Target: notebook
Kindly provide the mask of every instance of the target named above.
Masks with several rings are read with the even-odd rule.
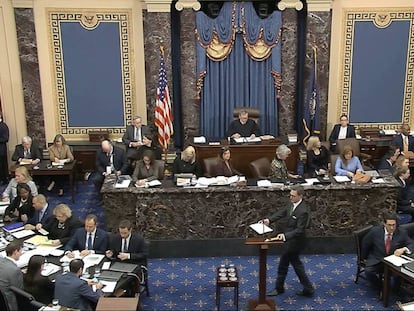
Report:
[[[138,265],[129,263],[120,262],[116,262],[111,265],[110,270],[115,271],[123,272],[126,273],[130,273],[137,269],[138,267]]]
[[[100,279],[108,280],[113,281],[117,281],[121,278],[124,273],[124,272],[115,271],[109,270],[102,270],[100,275],[99,278]]]
[[[24,229],[23,222],[15,222],[17,223],[12,223],[4,226],[3,229],[8,232],[11,233]]]

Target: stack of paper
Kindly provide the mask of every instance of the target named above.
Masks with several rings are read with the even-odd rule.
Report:
[[[251,224],[249,227],[253,229],[256,233],[261,234],[267,233],[272,231],[274,230],[263,223],[253,223],[255,224]]]
[[[36,235],[32,237],[31,238],[26,240],[25,243],[28,243],[36,246],[41,245],[52,245],[52,240],[49,240],[47,236],[40,235]],[[33,234],[35,233],[32,230]]]
[[[335,178],[336,182],[340,183],[344,182],[348,182],[351,180],[346,176],[342,176],[336,175],[335,177],[334,175],[334,180]]]

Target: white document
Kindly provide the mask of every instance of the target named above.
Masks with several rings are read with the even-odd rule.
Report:
[[[194,137],[194,143],[197,143],[202,144],[206,143],[206,138],[204,136],[200,136],[198,137]]]
[[[109,270],[110,268],[111,262],[104,262],[101,269],[104,270]]]
[[[261,140],[261,138],[259,137],[252,138],[248,137],[242,137],[238,138],[234,138],[234,141],[237,143],[241,143],[256,142],[260,142]]]
[[[117,282],[111,281],[100,280],[100,282],[104,285],[105,285],[102,289],[103,292],[106,293],[113,293],[114,290],[116,286]]]
[[[346,176],[342,176],[336,175],[335,177],[334,175],[334,179],[337,180],[335,181],[339,183],[344,182],[348,182],[351,180]]]
[[[380,176],[377,170],[368,170],[366,171],[364,172],[372,177],[378,177]]]
[[[213,178],[201,177],[197,180],[197,184],[205,186],[207,186],[211,184],[213,184],[217,182],[216,178],[212,177]]]
[[[313,185],[314,183],[320,181],[316,178],[307,178],[306,180],[305,178],[306,184],[303,185]]]
[[[147,182],[147,183],[149,187],[157,186],[161,185],[161,182],[158,180],[154,180]]]
[[[239,176],[235,175],[236,176],[232,176],[227,178],[227,183],[230,184],[235,183],[239,181]]]
[[[395,135],[396,133],[396,131],[394,130],[385,129],[383,130],[385,135]]]
[[[385,180],[382,178],[378,178],[370,180],[373,182],[371,183],[385,183]]]
[[[258,180],[257,182],[257,186],[262,187],[271,187],[272,185],[270,180]]]
[[[42,275],[44,276],[48,276],[57,272],[61,269],[61,267],[55,264],[51,263],[45,263],[41,272]]]
[[[253,223],[255,224],[251,224],[250,227],[251,228],[257,233],[260,234],[268,233],[273,231],[274,230],[263,223]]]
[[[16,238],[16,239],[20,239],[28,236],[36,234],[35,233],[35,232],[31,230],[27,230],[25,229],[23,230],[22,230],[12,233],[12,236]]]
[[[131,180],[128,180],[124,179],[126,180],[117,181],[115,184],[115,188],[128,188],[131,182]]]
[[[395,266],[399,267],[402,266],[402,265],[412,261],[399,256],[393,255],[391,255],[386,257],[383,259],[389,262]]]

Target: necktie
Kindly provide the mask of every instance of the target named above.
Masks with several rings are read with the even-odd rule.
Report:
[[[386,254],[388,255],[391,249],[391,234],[387,234],[387,236],[385,242],[385,246]]]
[[[39,213],[39,217],[38,222],[41,222],[43,215],[44,211],[42,209]]]
[[[123,239],[123,245],[122,252],[126,253],[128,249],[127,240],[125,239]]]
[[[134,128],[134,141],[137,141],[138,139],[138,129],[136,128]]]
[[[92,248],[92,236],[90,232],[88,235],[87,244],[87,245],[86,249],[91,250]]]
[[[290,217],[293,213],[294,209],[294,205],[292,205],[289,210],[289,215]]]
[[[403,151],[406,152],[408,151],[408,136],[404,136],[404,138]]]

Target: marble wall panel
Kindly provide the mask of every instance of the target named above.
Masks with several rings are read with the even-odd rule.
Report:
[[[23,90],[26,120],[21,122],[26,122],[27,126],[27,134],[37,141],[41,145],[45,146],[44,112],[43,110],[38,58],[36,37],[34,20],[33,9],[27,9],[18,8],[14,9],[15,15],[18,45],[21,68]]]

